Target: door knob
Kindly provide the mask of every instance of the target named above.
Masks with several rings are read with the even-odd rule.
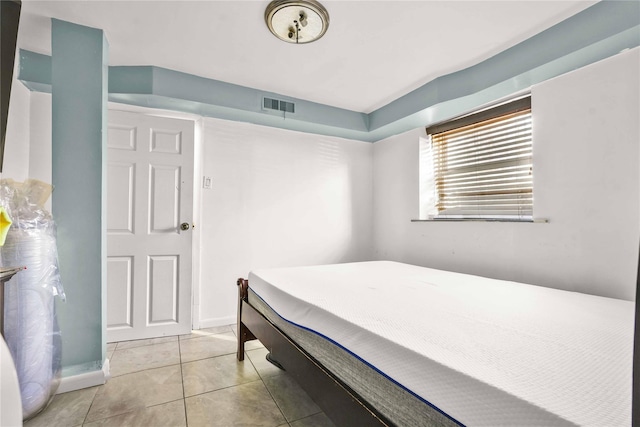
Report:
[[[181,230],[186,231],[187,229],[188,231],[190,227],[189,223],[185,222],[180,225]]]

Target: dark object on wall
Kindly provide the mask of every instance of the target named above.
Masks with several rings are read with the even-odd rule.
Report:
[[[640,249],[639,252],[638,269],[636,291],[635,316],[634,350],[633,355],[633,380],[632,403],[632,427],[640,427],[640,345],[640,339],[639,335],[640,325],[640,312],[638,302],[638,296],[640,293]]]
[[[16,48],[18,29],[21,7],[21,0],[0,0],[0,108],[0,172],[2,172],[6,131],[10,97]]]

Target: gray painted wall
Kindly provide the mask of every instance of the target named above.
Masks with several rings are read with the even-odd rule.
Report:
[[[425,266],[629,300],[634,300],[640,230],[640,148],[640,82],[640,47],[532,87],[534,158],[534,216],[548,219],[550,223],[434,222],[410,222],[419,216],[419,143],[425,132],[423,127],[374,144],[374,243],[376,259],[387,259]]]

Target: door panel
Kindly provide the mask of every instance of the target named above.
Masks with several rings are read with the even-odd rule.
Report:
[[[109,163],[107,172],[108,176],[108,196],[109,206],[117,207],[117,209],[108,209],[107,220],[107,233],[118,233],[133,234],[134,205],[135,169],[135,164],[127,163],[114,163]]]
[[[176,254],[171,256],[157,256],[149,258],[150,279],[149,284],[150,289],[149,294],[149,307],[150,305],[149,320],[149,324],[169,323],[177,321],[176,307],[178,306],[178,297],[177,290],[179,258]]]
[[[173,166],[159,165],[151,165],[150,182],[151,191],[150,201],[151,205],[149,223],[151,233],[177,233],[180,219],[180,193],[179,189],[180,185],[180,168]]]
[[[107,338],[109,342],[188,333],[191,329],[192,251],[192,229],[182,231],[179,225],[184,222],[191,224],[193,209],[193,169],[194,123],[190,121],[149,116],[133,113],[110,111],[108,142],[108,183],[107,236],[108,269]]]
[[[108,327],[132,327],[132,289],[133,278],[132,273],[132,257],[109,257],[107,264],[108,295],[107,306],[110,307],[109,316]]]

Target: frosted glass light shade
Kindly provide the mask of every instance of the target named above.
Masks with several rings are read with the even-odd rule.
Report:
[[[265,14],[265,20],[268,27],[275,36],[284,41],[291,43],[301,44],[313,42],[324,35],[329,25],[329,16],[327,11],[321,4],[316,1],[310,0],[294,1],[288,0],[277,0],[271,2],[267,7]]]

